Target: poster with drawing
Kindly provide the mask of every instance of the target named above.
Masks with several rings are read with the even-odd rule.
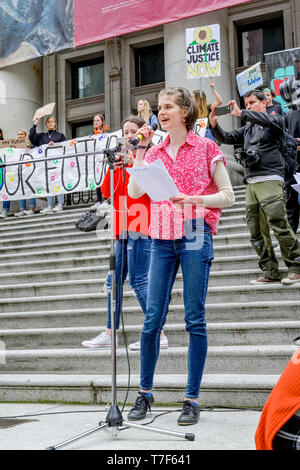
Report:
[[[212,25],[186,29],[186,69],[187,79],[195,79],[220,76],[221,74],[221,58],[220,35],[220,25],[216,24]]]

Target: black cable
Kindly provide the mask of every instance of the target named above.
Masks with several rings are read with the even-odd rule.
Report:
[[[0,416],[0,419],[9,419],[24,418],[28,418],[38,416],[56,415],[63,414],[93,413],[106,412],[108,409],[98,409],[96,410],[82,410],[68,411],[46,412],[29,414],[9,416]],[[223,407],[206,407],[200,408],[200,412],[233,412],[252,411],[256,411],[261,412],[263,408],[240,408],[221,406]],[[141,425],[148,425],[158,418],[167,414],[173,413],[177,412],[177,413],[182,411],[179,407],[178,409],[165,411],[154,416],[152,420]],[[126,428],[120,428],[121,431]]]

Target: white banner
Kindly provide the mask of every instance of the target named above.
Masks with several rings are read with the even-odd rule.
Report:
[[[84,137],[52,145],[45,145],[32,149],[0,148],[0,201],[26,199],[37,197],[45,197],[51,195],[57,195],[81,191],[92,190],[101,185],[107,168],[103,152],[93,154],[100,150],[115,148],[117,144],[117,140],[122,134],[121,130],[114,133]],[[156,144],[162,141],[167,134],[157,130],[152,141]],[[28,162],[22,164],[10,165],[12,162]],[[78,155],[91,152],[92,155]],[[8,165],[1,168],[2,163]],[[67,155],[69,158],[60,158]],[[45,161],[37,161],[45,158]]]
[[[0,148],[0,201],[25,199],[64,194],[81,191],[92,190],[101,185],[107,168],[106,160],[102,150],[115,148],[123,132],[119,130],[113,133],[89,136],[51,145],[45,145],[31,149],[9,148]],[[194,131],[200,135],[204,136],[207,123],[207,119],[202,119],[197,121]],[[152,140],[155,145],[162,142],[166,136],[166,132],[157,130]],[[86,153],[91,153],[91,155],[81,155]],[[21,164],[17,162],[27,162]]]

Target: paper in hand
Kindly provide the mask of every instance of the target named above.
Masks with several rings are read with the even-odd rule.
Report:
[[[162,201],[169,200],[170,197],[174,197],[179,195],[179,191],[171,177],[167,171],[162,161],[159,159],[150,164],[136,168],[128,168],[127,170],[130,175],[135,179],[137,183],[149,196],[152,200],[157,202]]]

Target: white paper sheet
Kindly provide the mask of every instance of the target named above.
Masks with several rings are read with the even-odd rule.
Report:
[[[297,182],[298,183],[290,186],[297,191],[299,194],[300,192],[300,173],[296,173],[294,176]]]
[[[127,170],[130,175],[134,178],[139,185],[149,196],[153,201],[162,201],[169,200],[170,197],[174,197],[179,195],[179,191],[174,182],[167,171],[162,161],[159,159],[152,163],[138,168],[128,168]]]

